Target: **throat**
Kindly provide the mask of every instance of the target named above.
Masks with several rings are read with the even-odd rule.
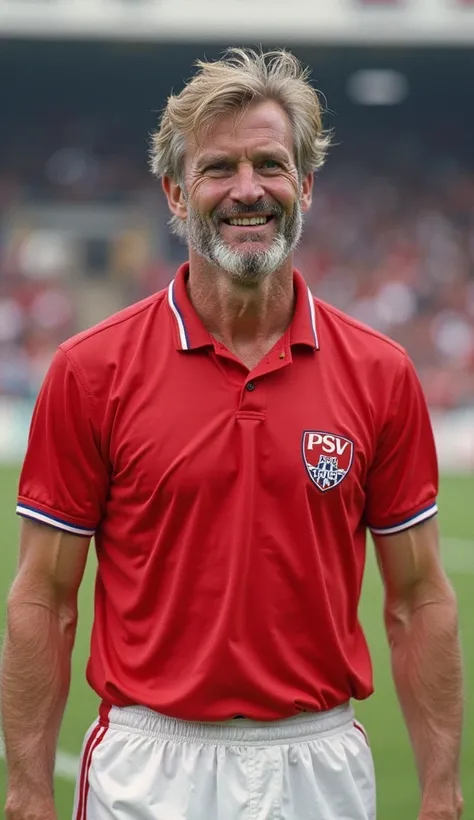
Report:
[[[237,285],[218,269],[208,269],[194,260],[195,264],[190,269],[187,289],[190,300],[208,332],[251,371],[269,352],[284,334],[291,322],[295,304],[292,268],[290,264],[262,282],[259,287],[251,289]]]

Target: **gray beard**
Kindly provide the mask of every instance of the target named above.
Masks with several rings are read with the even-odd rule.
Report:
[[[282,208],[261,202],[251,206],[241,206],[233,211],[221,212],[212,216],[212,225],[195,210],[189,207],[186,224],[186,233],[188,244],[200,256],[229,274],[237,282],[248,285],[255,284],[275,272],[295,249],[301,237],[303,222],[301,207],[298,200],[291,215],[286,214]],[[244,216],[246,212],[256,214],[260,212],[271,213],[279,222],[277,232],[270,246],[264,250],[240,250],[235,247],[231,247],[219,236],[219,226],[223,220],[235,215]],[[247,241],[259,241],[262,237],[254,231],[246,236]]]

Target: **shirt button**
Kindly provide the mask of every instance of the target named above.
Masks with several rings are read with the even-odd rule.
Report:
[[[246,390],[250,392],[254,391],[256,387],[255,382],[251,381],[246,384]]]

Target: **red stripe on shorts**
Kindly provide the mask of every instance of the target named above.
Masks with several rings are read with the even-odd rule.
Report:
[[[76,820],[86,820],[87,810],[87,800],[89,789],[89,775],[92,759],[92,755],[94,751],[103,739],[109,726],[104,726],[99,723],[92,731],[85,748],[82,759],[79,784],[79,795],[78,806],[76,816]]]
[[[112,707],[108,704],[102,701],[99,708],[99,722],[104,726],[109,726],[109,717]]]
[[[370,745],[368,737],[366,732],[362,725],[360,724],[355,720],[353,722],[355,728],[362,734],[367,745],[370,747]]]

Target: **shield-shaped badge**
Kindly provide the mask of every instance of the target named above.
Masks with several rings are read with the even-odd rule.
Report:
[[[324,492],[339,485],[348,473],[352,465],[354,446],[352,441],[345,437],[323,431],[304,431],[302,442],[302,453],[305,466],[309,476],[318,489]]]

